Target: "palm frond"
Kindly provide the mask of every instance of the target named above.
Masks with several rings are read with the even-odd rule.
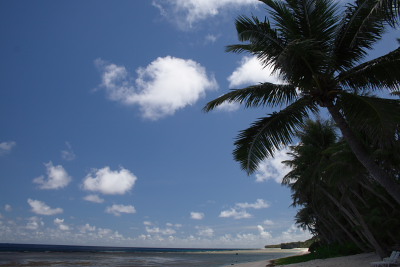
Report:
[[[345,14],[342,20],[338,25],[337,32],[337,36],[335,40],[334,48],[336,59],[335,70],[345,70],[354,66],[354,64],[362,59],[367,55],[367,51],[372,48],[373,44],[380,40],[385,30],[384,24],[385,20],[384,12],[377,5],[378,0],[359,0],[354,4],[348,4]]]
[[[253,123],[250,128],[240,132],[240,133],[235,143],[236,148],[233,153],[236,160],[240,163],[242,168],[250,174],[257,170],[259,163],[265,158],[273,156],[275,151],[291,143],[293,135],[297,132],[303,124],[304,119],[308,117],[308,112],[312,112],[316,113],[318,109],[315,103],[308,97],[303,97],[279,112],[275,112],[266,117],[260,119]]]
[[[400,91],[396,91],[389,93],[394,96],[399,96],[400,98]]]
[[[276,30],[272,29],[270,24],[268,20],[261,21],[256,17],[252,17],[240,16],[235,22],[239,40],[242,42],[248,41],[250,43],[248,44],[231,45],[226,47],[226,51],[229,52],[241,53],[246,51],[258,56],[262,60],[265,65],[269,65],[272,60],[282,51],[284,45],[278,34]]]
[[[223,95],[208,103],[203,109],[205,112],[209,112],[225,102],[236,102],[241,104],[244,103],[246,108],[251,107],[267,106],[265,105],[272,106],[272,107],[285,104],[289,104],[294,101],[297,97],[296,89],[294,86],[282,84],[264,83],[260,83],[262,84],[252,86],[242,89],[237,89]]]
[[[350,126],[352,128],[363,135],[365,135],[372,146],[383,148],[391,147],[396,141],[395,135],[398,133],[400,122],[400,100],[392,99],[388,99],[369,96],[363,96],[349,93],[342,91],[339,95],[337,102]]]
[[[361,88],[376,90],[377,89],[384,89],[384,88],[395,91],[400,89],[400,77],[399,73],[400,67],[400,48],[399,48],[385,55],[361,64],[347,71],[341,73],[338,77],[339,82],[351,88],[356,92]]]
[[[337,6],[330,0],[288,0],[284,1],[268,0],[261,0],[270,8],[270,12],[280,37],[284,41],[285,47],[278,56],[274,58],[274,66],[281,71],[281,74],[287,76],[286,78],[291,81],[302,77],[304,81],[310,81],[312,75],[322,72],[327,68],[328,61],[326,57],[331,46],[332,34],[334,31],[337,19],[336,15]],[[262,59],[262,55],[258,58]]]
[[[383,10],[385,17],[386,22],[391,26],[394,27],[398,26],[400,22],[400,1],[398,0],[378,0],[377,3],[377,7]]]

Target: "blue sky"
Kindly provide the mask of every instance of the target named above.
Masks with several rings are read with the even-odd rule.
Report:
[[[0,1],[0,57],[0,123],[2,127],[0,134],[0,242],[128,246],[183,247],[261,247],[268,244],[308,239],[309,235],[293,226],[293,217],[296,211],[290,207],[290,191],[278,183],[287,170],[280,162],[286,158],[285,151],[278,153],[276,158],[264,162],[256,174],[248,177],[232,158],[233,143],[239,130],[245,129],[255,119],[272,111],[263,109],[245,110],[230,104],[208,114],[202,112],[203,105],[230,89],[266,81],[278,81],[251,56],[224,53],[224,46],[237,43],[233,20],[240,14],[263,14],[263,7],[254,0],[227,0],[223,1],[199,0],[110,1],[100,0],[72,1]]]

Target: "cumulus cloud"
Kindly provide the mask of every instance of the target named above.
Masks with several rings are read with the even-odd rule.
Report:
[[[199,220],[201,220],[205,217],[204,213],[198,212],[192,212],[190,213],[191,219]]]
[[[73,150],[72,151],[72,147],[69,142],[67,142],[65,143],[67,147],[66,149],[61,151],[61,156],[64,160],[69,161],[75,160],[76,156]]]
[[[17,143],[13,141],[10,141],[6,142],[1,142],[0,145],[0,156],[9,153],[16,144]]]
[[[246,209],[260,209],[267,208],[270,206],[265,200],[261,199],[257,199],[256,202],[252,203],[246,203],[248,202],[240,203],[236,203],[234,207],[230,209],[222,211],[219,216],[219,217],[228,218],[240,219],[251,218],[252,216],[251,214],[246,211]]]
[[[87,223],[84,225],[79,227],[79,230],[81,233],[92,232],[96,231],[96,226],[91,226],[91,225]]]
[[[228,112],[232,112],[238,110],[240,108],[240,104],[236,102],[223,102],[223,103],[218,106],[217,106],[216,110]]]
[[[255,203],[246,203],[248,202],[242,203],[237,203],[236,205],[237,207],[245,209],[248,208],[258,209],[267,208],[270,206],[265,200],[261,199],[257,199]]]
[[[154,227],[146,226],[145,228],[147,233],[151,234],[162,235],[172,235],[176,233],[176,232],[177,231],[170,227],[164,228]]]
[[[9,212],[12,211],[12,206],[8,204],[5,204],[4,209],[4,210]]]
[[[101,72],[102,80],[100,87],[105,89],[109,99],[127,105],[139,107],[143,118],[152,120],[156,120],[164,117],[172,115],[178,110],[194,104],[201,98],[205,96],[205,91],[219,88],[213,76],[208,76],[204,67],[192,60],[187,60],[169,56],[158,58],[144,68],[138,68],[136,71],[137,76],[134,80],[129,75],[125,67],[108,63],[100,59],[95,60],[95,64]]]
[[[127,169],[121,168],[115,171],[112,170],[107,166],[101,169],[95,169],[90,173],[86,176],[83,182],[83,189],[90,191],[94,191],[99,192],[103,194],[115,195],[117,194],[122,195],[128,192],[134,185],[137,179],[135,175]]]
[[[230,208],[232,209],[222,211],[219,216],[219,217],[224,218],[228,218],[241,219],[250,218],[253,216],[244,210],[239,210],[239,211],[233,208]]]
[[[271,233],[265,230],[263,226],[259,225],[257,225],[257,230],[258,228],[259,234],[260,234],[262,238],[272,238],[272,237]]]
[[[72,179],[61,165],[54,166],[52,162],[51,161],[48,163],[44,164],[46,168],[47,175],[47,179],[43,176],[38,177],[33,180],[33,182],[39,184],[39,188],[42,189],[58,189],[66,187],[71,181]]]
[[[32,207],[31,211],[37,214],[42,215],[53,215],[58,214],[63,212],[63,209],[61,208],[52,208],[43,202],[38,200],[27,199],[28,204]]]
[[[199,227],[199,226],[195,228],[199,231],[197,231],[197,235],[205,237],[213,237],[214,235],[214,230],[212,228],[208,227]]]
[[[105,200],[101,198],[97,195],[95,194],[91,194],[86,196],[85,195],[84,200],[91,202],[98,203],[103,203],[104,201]]]
[[[71,229],[70,228],[68,225],[64,224],[64,219],[61,219],[57,218],[55,219],[54,220],[54,224],[58,226],[59,229],[63,231],[67,231]]]
[[[206,43],[212,43],[216,42],[219,36],[211,34],[207,34],[209,35],[206,35],[205,39]]]
[[[36,230],[45,225],[41,218],[34,216],[29,218],[28,217],[28,221],[25,227],[27,229],[32,230]]]
[[[241,61],[240,64],[228,78],[229,83],[229,87],[232,88],[245,85],[252,85],[261,83],[265,82],[278,83],[283,83],[276,74],[272,74],[272,68],[268,66],[269,67],[263,67],[260,62],[256,57],[252,56],[244,56]]]
[[[223,10],[232,9],[236,9],[247,5],[249,6],[258,4],[253,0],[217,0],[219,1],[211,0],[153,0],[152,5],[160,10],[161,15],[173,22],[179,27],[183,30],[190,28],[197,22],[217,15]]]
[[[300,240],[306,240],[312,237],[312,236],[309,231],[306,231],[300,228],[293,224],[285,231],[283,231],[280,237],[283,243],[284,242],[294,242]]]
[[[280,184],[283,178],[291,169],[287,166],[282,163],[282,161],[289,160],[290,156],[287,153],[289,152],[289,148],[285,148],[281,150],[276,152],[273,158],[268,158],[263,161],[259,164],[258,169],[255,175],[256,177],[256,182],[264,182],[271,179],[275,180],[276,182]]]
[[[166,223],[166,226],[170,227],[181,228],[182,226],[182,224],[178,224]]]
[[[275,224],[274,223],[272,220],[267,219],[263,221],[263,224],[267,226],[271,226]]]
[[[123,213],[129,214],[133,214],[136,213],[134,206],[130,205],[124,205],[114,204],[111,206],[107,207],[105,211],[108,213],[113,214],[116,216],[119,216]]]

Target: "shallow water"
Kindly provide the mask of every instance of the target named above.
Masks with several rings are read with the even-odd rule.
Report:
[[[199,253],[179,253],[175,252],[155,253],[116,253],[114,252],[110,253],[98,252],[94,253],[80,252],[3,252],[0,255],[0,266],[55,266],[59,267],[74,266],[122,267],[133,266],[139,267],[144,266],[206,266],[215,267],[247,262],[265,260],[289,256],[295,254],[294,252],[276,253],[237,253],[209,253],[205,252]]]
[[[79,266],[114,267],[124,267],[133,266],[137,267],[152,266],[163,266],[170,267],[191,266],[195,267],[200,266],[216,267],[248,262],[273,259],[290,256],[299,253],[299,250],[282,250],[278,249],[254,250],[229,250],[207,249],[180,249],[158,248],[129,248],[107,247],[67,246],[37,245],[0,244],[0,267],[29,266],[52,266],[56,267]]]

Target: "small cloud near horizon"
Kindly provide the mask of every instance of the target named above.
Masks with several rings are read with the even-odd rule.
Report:
[[[201,220],[204,219],[205,216],[204,213],[200,212],[192,212],[190,213],[191,219],[197,220]]]

